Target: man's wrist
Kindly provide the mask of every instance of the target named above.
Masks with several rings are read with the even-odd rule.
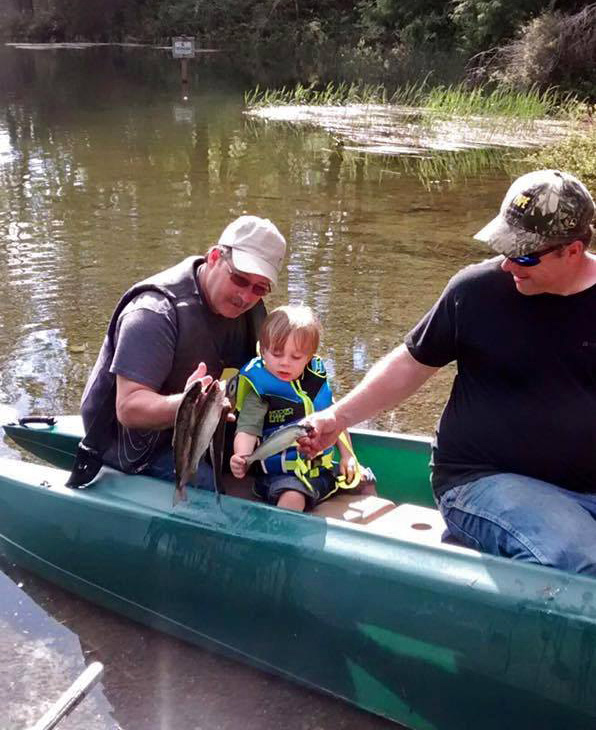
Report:
[[[335,419],[335,423],[337,432],[340,433],[346,430],[349,426],[349,422],[346,415],[340,405],[336,403],[336,405],[331,406],[331,410]]]

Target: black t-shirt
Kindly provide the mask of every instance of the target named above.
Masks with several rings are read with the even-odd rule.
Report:
[[[435,305],[406,337],[406,344],[412,356],[422,364],[438,367],[456,360],[458,370],[448,402],[440,419],[433,451],[433,487],[438,497],[453,486],[495,473],[517,473],[543,480],[577,492],[596,492],[596,285],[575,295],[563,296],[547,294],[527,296],[517,292],[511,275],[500,270],[500,257],[466,268],[454,276]]]

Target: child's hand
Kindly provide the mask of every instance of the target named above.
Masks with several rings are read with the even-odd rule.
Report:
[[[340,472],[346,479],[346,482],[349,484],[353,479],[355,475],[356,469],[356,461],[354,456],[350,455],[341,457],[339,466]]]
[[[230,460],[230,468],[233,475],[238,479],[242,479],[246,475],[248,468],[246,461],[246,455],[234,454]]]

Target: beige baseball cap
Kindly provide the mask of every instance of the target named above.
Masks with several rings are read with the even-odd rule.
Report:
[[[238,218],[228,225],[219,238],[218,245],[231,249],[233,266],[239,271],[263,276],[270,280],[273,285],[277,284],[277,278],[282,266],[286,248],[286,243],[285,239],[278,229],[270,220],[251,215],[243,215]]]

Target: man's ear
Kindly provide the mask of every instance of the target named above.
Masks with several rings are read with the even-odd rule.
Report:
[[[585,248],[583,243],[581,241],[577,240],[567,246],[566,248],[570,257],[574,257],[581,256],[583,253]]]
[[[208,251],[206,259],[208,264],[213,265],[221,258],[222,254],[220,250],[214,247]]]

